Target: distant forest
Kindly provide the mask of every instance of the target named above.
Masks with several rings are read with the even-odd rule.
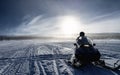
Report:
[[[0,38],[1,42],[3,40],[19,40],[32,39],[76,39],[74,38],[59,38],[57,37],[58,38],[54,37],[47,37],[43,36],[45,37],[41,36],[7,36],[3,35],[5,36],[1,35]],[[87,33],[86,35],[91,38],[94,39],[120,39],[120,33]]]

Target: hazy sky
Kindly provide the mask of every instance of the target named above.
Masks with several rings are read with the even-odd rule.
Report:
[[[120,33],[120,0],[0,0],[0,35],[43,35],[69,35],[77,33],[79,33],[79,31],[83,31],[91,33],[102,33],[106,32],[108,33],[112,32],[117,33],[115,32]]]

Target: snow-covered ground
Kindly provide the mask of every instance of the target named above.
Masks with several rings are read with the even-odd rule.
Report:
[[[64,60],[66,57],[66,59],[70,57],[70,56],[74,51],[73,41],[63,41],[59,42],[47,41],[46,42],[43,40],[20,40],[14,41],[16,40],[12,40],[8,41],[0,41],[0,75],[120,75],[120,71],[119,70],[113,71],[100,67],[95,66],[91,65],[88,65],[84,67],[77,69],[74,68],[68,65]],[[94,41],[96,44],[96,48],[98,48],[101,53],[109,63],[113,63],[108,61],[111,61],[109,60],[120,59],[120,40],[94,40]]]

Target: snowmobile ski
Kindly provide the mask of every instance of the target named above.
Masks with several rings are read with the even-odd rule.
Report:
[[[114,70],[120,70],[120,60],[117,60],[115,63],[111,64],[105,61],[105,60],[101,60],[97,62],[95,62],[96,67],[97,66],[99,66],[107,69]],[[110,60],[108,61],[112,61],[114,60]]]

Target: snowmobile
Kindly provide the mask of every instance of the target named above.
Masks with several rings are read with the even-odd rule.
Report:
[[[101,55],[99,51],[97,51],[99,50],[93,47],[97,44],[93,44],[92,46],[90,45],[83,45],[79,47],[78,46],[76,43],[74,43],[75,49],[74,55],[73,53],[71,57],[68,61],[67,60],[68,64],[69,64],[76,68],[82,67],[88,64],[92,64],[96,66],[98,66],[109,69],[114,70],[118,69],[116,70],[120,69],[120,62],[119,58],[118,61],[117,59],[115,63],[113,63],[114,65],[113,66],[109,64],[108,63],[110,62],[106,62],[103,57],[102,59],[101,56]],[[114,61],[116,60],[112,60],[112,62]]]

